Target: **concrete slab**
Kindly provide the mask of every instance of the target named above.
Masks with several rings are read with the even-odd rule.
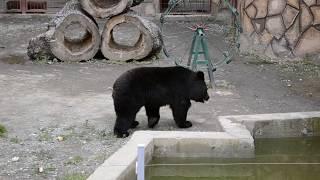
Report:
[[[136,131],[128,143],[110,157],[87,179],[90,180],[112,179],[123,180],[131,180],[136,178],[135,171],[135,164],[137,156],[137,148],[138,144],[146,144],[145,155],[146,163],[150,162],[153,157],[223,157],[227,158],[246,157],[253,157],[254,151],[253,141],[243,141],[243,139],[237,137],[224,132],[190,132],[168,131]]]
[[[250,115],[228,116],[223,116],[219,117],[219,121],[225,131],[231,134],[244,137],[248,136],[248,130],[251,135],[255,138],[272,138],[289,137],[312,136],[320,136],[320,111],[315,111],[313,112],[300,112],[284,113],[262,114]]]
[[[142,63],[114,64],[113,62],[95,60],[85,63],[56,63],[52,64],[34,63],[28,60],[26,53],[29,39],[45,31],[51,18],[46,16],[38,15],[27,16],[10,14],[0,17],[0,117],[0,123],[8,129],[8,138],[1,138],[0,157],[0,179],[62,179],[70,173],[90,174],[110,155],[130,139],[116,139],[112,134],[115,117],[111,95],[111,88],[115,79],[125,71],[134,67],[149,66],[174,66],[173,60],[163,58],[150,64]],[[193,103],[188,114],[188,120],[192,122],[193,126],[182,131],[223,131],[217,120],[218,116],[226,115],[306,111],[318,111],[320,106],[319,93],[318,88],[320,84],[317,77],[312,76],[318,72],[317,65],[308,63],[271,64],[262,59],[252,56],[236,56],[231,64],[222,66],[215,72],[216,88],[210,95],[210,100],[207,104]],[[168,50],[172,50],[171,55],[178,57],[186,57],[186,50],[190,44],[193,32],[188,29],[195,22],[170,22],[165,23],[164,31]],[[214,59],[221,59],[217,47],[221,50],[225,49],[226,44],[223,33],[227,28],[219,23],[210,22],[207,33],[209,46],[211,54]],[[154,130],[164,130],[168,131],[181,130],[177,128],[172,118],[172,113],[169,107],[163,107],[160,112],[161,118],[159,124]],[[147,130],[147,119],[143,108],[136,117],[140,124],[137,130]],[[50,163],[43,167],[45,172],[49,169],[49,173],[34,173],[34,168],[45,161]],[[65,165],[73,156],[79,156],[83,158],[82,162],[76,165]],[[62,142],[56,141],[55,137],[62,135],[69,136]],[[19,163],[11,162],[13,156],[21,157]],[[296,68],[307,72],[297,73]],[[183,65],[188,60],[184,58]],[[42,156],[44,149],[46,156]],[[155,22],[160,23],[158,18]],[[105,21],[100,20],[100,24]]]
[[[254,138],[293,137],[311,135],[320,135],[320,112],[303,112],[285,113],[263,114],[232,116],[224,116],[218,117],[222,127],[225,132],[190,132],[168,131],[136,131],[128,143],[115,153],[100,166],[88,179],[91,180],[111,179],[124,180],[131,180],[136,179],[135,171],[135,164],[137,156],[137,148],[138,144],[146,144],[145,157],[146,163],[150,162],[153,157],[192,157],[197,158],[201,157],[238,158],[247,158],[254,157]],[[314,124],[318,124],[315,128]]]

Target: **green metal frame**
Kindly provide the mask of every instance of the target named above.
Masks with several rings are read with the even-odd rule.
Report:
[[[212,63],[208,49],[207,41],[205,35],[203,28],[197,28],[195,31],[193,38],[188,60],[187,66],[190,67],[191,64],[191,70],[195,71],[199,69],[198,65],[204,66],[207,68],[210,82],[210,87],[213,87],[214,85],[213,73],[215,70],[215,69],[212,64]],[[203,59],[199,59],[199,55],[202,55]]]
[[[235,44],[230,51],[224,51],[223,53],[224,59],[215,62],[214,63],[209,54],[207,42],[203,28],[199,27],[195,30],[192,41],[191,48],[189,52],[188,63],[187,65],[190,69],[190,64],[192,70],[196,70],[198,65],[203,65],[207,66],[208,74],[210,82],[210,86],[213,87],[214,85],[214,81],[213,72],[216,71],[217,67],[223,64],[228,64],[231,62],[234,55],[239,52],[240,45],[239,40],[240,34],[242,30],[239,13],[238,13],[236,8],[235,8],[230,4],[229,0],[224,0],[229,9],[235,17],[234,26],[236,29],[235,40]],[[165,23],[165,18],[171,11],[174,8],[180,3],[184,0],[170,0],[168,4],[169,5],[165,12],[161,14],[160,21],[161,25],[160,26],[161,32],[162,32],[164,21]],[[163,46],[163,51],[166,56],[171,57],[167,51],[162,39],[161,39]],[[202,54],[205,59],[198,60],[200,54]],[[178,65],[181,63],[175,60],[175,64]],[[191,63],[192,60],[192,65]]]

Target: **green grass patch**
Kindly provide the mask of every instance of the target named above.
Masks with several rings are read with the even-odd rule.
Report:
[[[313,62],[307,59],[302,60],[304,61],[293,62],[284,64],[280,67],[282,67],[282,72],[292,73],[296,74],[300,76],[309,77],[315,77],[319,78],[320,76],[320,65],[316,64]]]
[[[72,174],[69,174],[64,176],[63,179],[64,180],[86,180],[88,176],[84,174],[76,173]]]
[[[49,132],[45,131],[42,131],[38,138],[38,140],[42,142],[45,141],[50,141],[52,139],[50,135],[49,136]]]
[[[11,138],[10,141],[11,142],[17,144],[21,142],[21,140],[16,137],[15,138]]]
[[[7,132],[7,130],[4,125],[1,125],[0,123],[0,137],[4,137]]]
[[[268,60],[262,59],[258,59],[256,60],[251,60],[247,61],[247,64],[258,65],[272,65],[277,63],[275,62],[270,61]]]
[[[83,161],[83,158],[80,156],[75,156],[73,157],[69,160],[66,162],[65,161],[65,165],[76,165]]]
[[[53,172],[57,170],[55,167],[48,167],[43,170]]]
[[[245,58],[244,59],[245,61],[244,62],[245,64],[258,65],[256,66],[263,65],[270,65],[277,64],[277,62],[273,61],[272,60],[272,59],[262,56],[256,55],[258,54],[248,53],[244,53],[242,54]]]

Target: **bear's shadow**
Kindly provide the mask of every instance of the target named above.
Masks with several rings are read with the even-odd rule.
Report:
[[[145,110],[145,109],[143,106],[137,114],[136,117],[136,121],[140,122],[139,123],[139,125],[135,128],[129,130],[132,132],[139,130],[145,130],[164,131],[190,131],[199,125],[198,124],[198,123],[193,120],[193,118],[189,117],[188,118],[193,124],[194,125],[190,128],[178,128],[178,127],[173,119],[172,112],[168,105],[160,108],[160,119],[158,124],[153,128],[149,128],[148,126],[148,122]]]

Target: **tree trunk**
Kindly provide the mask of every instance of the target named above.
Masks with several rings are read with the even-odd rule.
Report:
[[[27,48],[27,54],[31,60],[38,61],[44,60],[46,61],[55,59],[54,58],[54,56],[51,51],[49,42],[51,38],[52,34],[49,34],[53,31],[48,32],[41,34],[36,37],[32,38],[29,42],[29,44]]]
[[[29,44],[28,50],[28,54],[30,58],[39,57],[37,56],[42,55],[36,52],[40,52],[49,55],[51,54],[57,58],[63,61],[75,61],[88,60],[94,57],[94,55],[98,52],[100,45],[101,40],[97,24],[94,19],[87,13],[81,9],[81,6],[78,0],[69,0],[66,4],[62,10],[56,14],[49,24],[47,32],[31,40]],[[32,47],[42,47],[41,51],[36,50]]]
[[[130,13],[129,13],[111,17],[106,23],[102,33],[102,41],[101,50],[103,54],[107,59],[123,61],[132,60],[140,60],[150,55],[153,55],[159,53],[162,47],[161,38],[162,38],[160,30],[156,24],[141,17]],[[121,24],[131,24],[138,29],[138,33],[134,34],[132,30],[127,30],[127,33],[123,33],[120,37],[131,35],[127,40],[128,42],[131,39],[137,39],[136,43],[129,45],[125,45],[116,41],[117,37],[119,40],[119,36],[114,36],[117,34],[115,29]]]
[[[95,17],[102,18],[106,18],[120,14],[127,11],[133,4],[133,2],[134,0],[80,0],[80,2],[82,6],[82,8],[90,14]]]

